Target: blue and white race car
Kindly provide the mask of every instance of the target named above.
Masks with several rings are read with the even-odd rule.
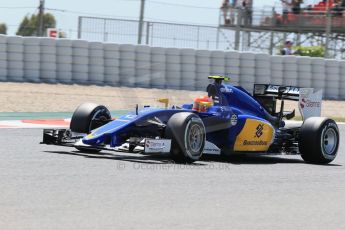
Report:
[[[218,76],[209,76],[214,82],[207,87],[207,95],[196,99],[193,103],[168,108],[168,99],[160,100],[166,103],[166,108],[157,108],[146,106],[142,109],[127,114],[116,119],[112,119],[110,112],[105,106],[89,103],[81,104],[75,111],[71,120],[70,129],[45,129],[42,143],[74,147],[83,152],[98,152],[104,150],[126,151],[147,154],[167,154],[177,162],[186,162],[190,163],[198,160],[205,154],[221,155],[225,156],[238,153],[287,154],[300,154],[307,163],[326,164],[334,160],[337,154],[339,143],[339,132],[336,122],[332,119],[315,116],[320,115],[322,91],[314,93],[312,89],[259,84],[255,85],[253,96],[241,87],[221,83],[228,77]],[[299,102],[299,107],[304,120],[303,123],[288,124],[284,121],[295,117],[295,111],[289,112],[284,112],[284,100],[294,100]],[[276,111],[277,100],[281,102],[280,110]]]

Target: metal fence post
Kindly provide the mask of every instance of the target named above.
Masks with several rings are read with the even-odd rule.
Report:
[[[270,41],[269,54],[272,55],[273,55],[274,43],[274,39],[275,33],[272,31],[270,34]],[[275,26],[276,24],[276,19],[275,14],[276,16],[275,9],[273,6],[272,11],[272,19],[271,21],[272,25],[270,26]]]
[[[142,35],[144,23],[144,14],[145,4],[145,0],[141,0],[140,14],[139,18],[138,35],[138,42],[136,43],[141,44],[142,40]]]
[[[78,18],[78,39],[81,39],[82,31],[82,18],[80,15]]]
[[[148,45],[149,45],[149,41],[150,29],[150,22],[146,22],[146,40],[145,44]]]
[[[154,41],[154,24],[152,23],[150,23],[150,27],[151,27],[150,31],[151,31],[150,41],[150,45],[152,46]]]
[[[107,40],[106,35],[107,37],[106,32],[107,34],[106,29],[106,19],[104,19],[103,28],[103,41],[106,42]]]
[[[220,28],[218,25],[217,29],[216,40],[216,49],[220,48],[219,47],[219,43],[220,35],[219,36],[220,32]]]
[[[330,9],[328,7],[327,12],[326,28],[325,35],[326,33],[325,50],[324,57],[327,58],[329,57],[329,46],[330,38],[332,23],[332,18]]]
[[[242,11],[243,10],[239,9],[235,11],[237,11],[237,20],[235,36],[235,44],[234,46],[235,50],[239,50],[240,42],[240,32],[242,21]]]
[[[198,25],[197,30],[197,49],[199,49],[199,45],[200,37],[199,38],[200,34],[200,28]]]

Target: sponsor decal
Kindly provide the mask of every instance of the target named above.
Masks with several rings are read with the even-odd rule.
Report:
[[[328,127],[332,127],[336,129],[337,130],[338,130],[338,126],[336,124],[332,123],[328,123],[327,126]]]
[[[164,142],[155,142],[147,140],[145,144],[146,148],[155,149],[161,149],[165,147],[165,146]]]
[[[231,117],[230,121],[232,126],[233,126],[237,125],[238,119],[237,115],[235,114],[234,113]]]
[[[306,107],[312,107],[310,108],[317,107],[321,107],[321,102],[319,101],[312,101],[308,99],[304,98],[302,98],[300,104],[301,108],[304,109]]]
[[[221,90],[220,91],[223,93],[233,93],[233,90],[229,88],[223,87],[219,89]]]
[[[218,149],[204,148],[204,152],[208,152],[217,153],[220,151]]]
[[[194,117],[191,119],[191,121],[203,124],[202,120],[200,118]]]
[[[310,117],[318,117],[321,115],[322,95],[322,90],[320,90],[316,92],[311,88],[303,88],[300,90],[299,103],[299,109],[302,116],[304,120]]]
[[[244,151],[248,152],[267,151],[274,137],[274,130],[272,126],[268,123],[263,121],[252,119],[247,119],[242,131],[237,135],[234,147],[234,151]]]
[[[263,134],[264,124],[259,124],[256,129],[255,137],[258,138],[260,138]]]
[[[210,142],[206,141],[205,144],[203,152],[203,154],[208,154],[219,155],[221,154],[221,150],[214,144]]]
[[[299,94],[300,90],[298,87],[286,87],[286,91],[285,89],[284,94],[288,93],[289,94]],[[267,88],[267,92],[278,93],[279,89],[280,86],[278,85],[269,85]]]
[[[257,141],[252,141],[244,140],[243,143],[243,145],[247,145],[260,146],[264,146],[268,145],[268,142],[266,141],[261,141],[263,140]]]
[[[157,153],[161,152],[165,153],[166,152],[170,152],[171,144],[171,140],[165,139],[146,139],[145,142],[145,150],[144,148],[145,153]]]

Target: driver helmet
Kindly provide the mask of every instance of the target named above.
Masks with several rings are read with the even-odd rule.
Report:
[[[194,101],[193,110],[197,111],[198,112],[207,112],[208,108],[212,106],[213,106],[213,102],[212,98],[211,98],[207,96],[200,96],[202,97],[197,97]]]

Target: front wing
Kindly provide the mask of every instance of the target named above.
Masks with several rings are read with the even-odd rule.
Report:
[[[69,130],[65,129],[43,129],[43,140],[40,144],[54,145],[79,148],[93,150],[104,150],[121,152],[132,152],[139,153],[148,154],[161,153],[163,154],[170,153],[171,149],[171,139],[157,138],[130,138],[127,142],[122,145],[118,147],[111,147],[100,145],[95,146],[83,144],[81,140],[86,134],[77,134],[73,133]],[[221,150],[217,146],[210,142],[206,141],[205,146],[203,153],[204,154],[221,155]],[[130,145],[135,143],[135,148],[131,151],[130,150]]]

